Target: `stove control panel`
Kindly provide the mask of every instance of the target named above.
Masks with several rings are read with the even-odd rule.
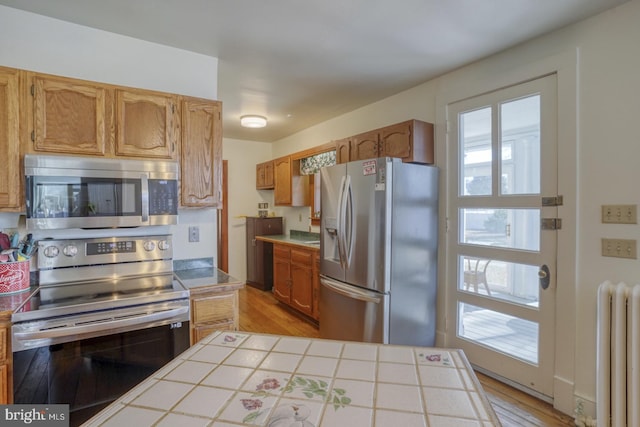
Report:
[[[112,254],[117,253],[136,253],[136,241],[127,240],[129,241],[121,241],[99,242],[90,242],[86,244],[86,254],[89,255]]]
[[[152,236],[90,238],[86,239],[46,239],[38,241],[38,249],[43,256],[38,257],[38,269],[53,269],[65,267],[75,267],[97,265],[117,264],[153,261],[161,261],[171,263],[173,256],[171,235],[154,235]]]

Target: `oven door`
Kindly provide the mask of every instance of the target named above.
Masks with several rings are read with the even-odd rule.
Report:
[[[69,404],[70,416],[70,426],[79,425],[85,421],[170,361],[189,347],[189,321],[183,321],[170,324],[139,329],[102,336],[77,340],[14,352],[13,356],[14,404]]]

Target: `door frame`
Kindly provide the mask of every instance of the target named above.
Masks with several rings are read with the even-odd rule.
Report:
[[[217,265],[220,270],[228,273],[228,242],[229,238],[228,219],[228,160],[223,160],[222,165],[222,207],[218,210],[217,221]]]
[[[557,116],[558,164],[563,166],[558,171],[558,194],[564,195],[564,205],[558,208],[558,217],[563,218],[563,228],[557,232],[557,271],[555,343],[554,390],[553,406],[564,413],[573,414],[576,406],[574,392],[575,379],[576,315],[576,231],[577,213],[576,209],[577,189],[577,118],[578,50],[574,49],[513,68],[506,67],[498,71],[483,62],[477,63],[459,70],[447,79],[449,83],[436,89],[436,165],[442,168],[448,164],[450,145],[457,142],[447,140],[447,104],[459,101],[554,73],[557,75]],[[440,240],[438,270],[438,307],[443,309],[437,315],[437,345],[447,347],[446,330],[456,325],[446,325],[447,312],[448,286],[457,287],[457,277],[448,277],[447,265],[454,260],[447,260],[447,233],[456,231],[448,229],[448,217],[455,213],[449,213],[447,196],[450,184],[445,173],[441,173],[440,188]],[[492,57],[491,62],[495,63],[496,59]]]

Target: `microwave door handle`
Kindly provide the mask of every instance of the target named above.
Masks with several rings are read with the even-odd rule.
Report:
[[[149,195],[148,180],[149,176],[144,172],[141,176],[141,199],[142,207],[141,205],[142,211],[142,222],[149,222]]]

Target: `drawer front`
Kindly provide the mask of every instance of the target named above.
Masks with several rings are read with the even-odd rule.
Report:
[[[233,321],[237,306],[236,292],[212,296],[196,298],[192,300],[193,320],[195,324],[204,323],[229,321]]]
[[[307,266],[311,269],[312,263],[312,252],[295,249],[291,249],[291,263],[301,264]]]
[[[290,258],[291,251],[289,247],[282,245],[274,245],[273,248],[273,253],[274,257],[288,259]]]

